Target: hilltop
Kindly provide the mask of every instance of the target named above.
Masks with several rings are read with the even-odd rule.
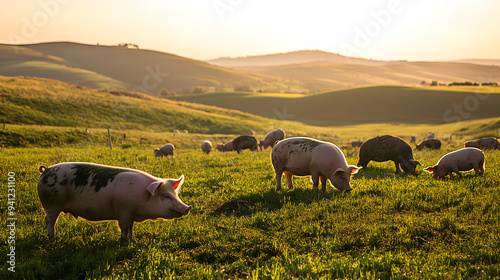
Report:
[[[362,58],[349,57],[338,54],[317,50],[299,50],[301,51],[296,51],[281,53],[262,55],[258,55],[232,58],[228,57],[213,59],[206,61],[212,64],[230,68],[247,67],[259,67],[278,66],[283,65],[317,63],[345,64],[368,65],[383,65],[391,62],[384,61],[370,60]]]
[[[298,85],[282,78],[224,68],[201,61],[167,53],[149,50],[133,49],[123,46],[90,45],[68,42],[45,43],[24,45],[0,45],[0,75],[11,76],[27,76],[49,78],[95,88],[117,89],[135,91],[156,95],[163,89],[178,93],[201,92],[219,90],[233,90],[239,87],[260,89],[266,91],[280,91],[287,90]]]
[[[452,62],[427,62],[387,61],[350,57],[317,50],[309,50],[275,54],[234,58],[223,58],[206,61],[201,61],[163,52],[130,48],[126,45],[110,46],[81,44],[69,42],[53,42],[27,45],[0,45],[0,75],[11,76],[26,76],[48,78],[94,88],[114,89],[143,92],[155,96],[161,95],[198,93],[224,91],[280,92],[293,93],[315,93],[328,90],[370,85],[393,85],[416,86],[424,82],[429,84],[433,81],[440,83],[462,82],[469,81],[478,83],[495,81],[499,83],[500,71],[498,60],[477,60],[471,59]]]
[[[298,81],[311,92],[318,92],[328,90],[370,85],[393,85],[416,86],[424,83],[429,84],[433,81],[446,84],[457,82],[470,81],[480,83],[500,80],[500,69],[498,60],[479,60],[475,59],[452,61],[418,62],[404,61],[384,61],[342,56],[338,54],[314,50],[305,50],[295,52],[232,58],[222,58],[207,61],[213,64],[238,70],[258,73]]]

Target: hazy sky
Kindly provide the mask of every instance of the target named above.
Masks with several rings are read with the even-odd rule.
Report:
[[[317,49],[352,56],[377,59],[440,60],[467,58],[491,58],[500,59],[500,0],[351,0],[307,0],[302,1],[284,0],[81,0],[0,0],[0,43],[26,43],[54,41],[71,41],[85,43],[110,45],[122,42],[138,44],[141,48],[158,50],[197,59],[209,59],[224,56],[240,56],[292,51],[306,49]]]

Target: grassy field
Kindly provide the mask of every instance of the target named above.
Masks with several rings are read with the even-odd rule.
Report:
[[[169,97],[173,100],[180,100],[239,110],[264,117],[282,120],[300,121],[306,124],[323,126],[346,125],[365,123],[381,123],[442,124],[452,122],[486,118],[498,117],[500,104],[500,87],[477,87],[471,88],[454,87],[448,88],[385,86],[369,86],[324,92],[310,95],[269,94],[233,92],[225,92],[195,95],[186,95]]]
[[[295,189],[276,192],[276,180],[270,161],[270,150],[256,152],[203,154],[199,146],[206,138],[217,145],[253,129],[261,140],[270,129],[283,127],[289,136],[308,136],[336,143],[342,148],[350,165],[358,162],[358,148],[352,147],[351,142],[385,134],[395,134],[408,140],[413,134],[420,140],[432,131],[444,142],[440,151],[415,151],[414,157],[425,166],[433,165],[443,155],[462,146],[465,140],[488,136],[499,137],[500,117],[471,120],[448,124],[383,123],[317,127],[286,120],[273,120],[237,111],[202,105],[166,100],[124,91],[95,90],[43,79],[0,77],[0,118],[4,123],[0,131],[0,181],[4,187],[0,194],[0,223],[6,226],[0,232],[0,246],[5,255],[0,270],[0,279],[354,279],[500,279],[500,151],[486,151],[486,170],[484,178],[468,173],[461,178],[436,181],[419,166],[419,176],[396,175],[393,163],[372,163],[352,178],[353,192],[343,193],[330,186],[326,192],[313,191],[309,177],[295,178]],[[46,233],[43,210],[36,191],[40,165],[50,165],[68,161],[84,161],[139,169],[162,178],[177,178],[183,174],[186,178],[181,195],[182,201],[194,207],[187,216],[174,220],[145,221],[134,226],[134,239],[128,242],[120,242],[120,233],[114,221],[92,223],[66,215],[60,215],[56,228],[57,238],[49,241]],[[175,157],[154,158],[153,149],[171,141],[176,147]],[[188,129],[190,134],[172,133],[173,129]],[[113,149],[108,148],[108,128],[111,133]],[[15,255],[15,263],[6,263]]]
[[[342,193],[330,186],[326,192],[313,191],[309,177],[295,178],[295,189],[276,192],[274,174],[269,157],[270,149],[260,152],[245,151],[241,154],[215,152],[205,156],[198,147],[204,138],[215,142],[228,140],[228,135],[183,135],[173,140],[178,148],[173,158],[154,158],[152,150],[166,135],[141,132],[148,142],[142,144],[132,136],[109,151],[103,138],[90,144],[83,139],[61,145],[49,145],[43,148],[32,142],[28,148],[1,148],[0,180],[7,186],[9,172],[15,173],[15,274],[8,270],[9,264],[0,265],[0,279],[7,279],[96,279],[229,279],[243,278],[260,279],[354,279],[486,279],[500,277],[500,151],[486,151],[486,173],[484,178],[466,174],[460,179],[436,181],[419,168],[420,176],[395,175],[393,163],[372,163],[352,178],[352,193]],[[193,207],[190,214],[180,219],[167,221],[147,221],[136,225],[134,240],[121,243],[115,221],[92,223],[61,214],[56,228],[57,238],[50,241],[46,235],[43,210],[36,194],[39,164],[50,165],[66,161],[85,161],[140,169],[159,177],[178,178],[182,173],[186,177],[181,196],[182,200]],[[445,153],[460,147],[463,138],[445,142],[441,151],[415,151],[415,157],[426,166],[434,164]],[[356,164],[358,150],[340,142],[349,164]],[[10,253],[9,230],[5,228],[0,233],[1,251]],[[0,193],[1,213],[8,213],[7,190]],[[372,135],[367,126],[358,128],[367,138]],[[223,204],[234,199],[242,199],[245,203]],[[62,134],[57,128],[45,127],[57,135]],[[332,133],[323,135],[323,139],[335,139]],[[2,224],[7,224],[7,215],[1,215]],[[20,127],[6,127],[21,133]]]

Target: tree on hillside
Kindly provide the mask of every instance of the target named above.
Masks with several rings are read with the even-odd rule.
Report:
[[[159,92],[158,95],[161,97],[175,96],[176,94],[175,92],[167,90],[166,88],[162,88]]]

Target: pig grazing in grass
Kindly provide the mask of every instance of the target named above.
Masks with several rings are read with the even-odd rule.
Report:
[[[159,148],[155,148],[154,151],[155,157],[159,157],[171,155],[172,157],[174,154],[174,152],[175,148],[173,144],[167,144]]]
[[[442,179],[449,174],[452,179],[455,172],[458,176],[461,176],[460,171],[468,171],[474,169],[476,175],[484,175],[484,165],[485,159],[484,154],[480,149],[474,148],[468,147],[470,148],[463,148],[449,153],[445,155],[440,159],[436,165],[429,167],[423,169],[428,172],[433,174],[433,179]]]
[[[203,141],[205,142],[202,142],[201,148],[202,150],[205,154],[209,154],[210,153],[212,149],[212,145],[211,141],[207,140]]]
[[[367,140],[361,145],[359,153],[359,160],[357,165],[365,168],[370,161],[382,162],[391,160],[395,163],[396,173],[401,173],[400,167],[408,174],[415,174],[416,165],[421,165],[419,162],[413,159],[413,154],[412,149],[406,141],[398,137],[387,135],[383,135]]]
[[[239,153],[244,149],[249,149],[253,151],[258,149],[257,140],[254,136],[250,136],[245,135],[237,137],[233,141],[233,150],[235,150]]]
[[[464,143],[464,147],[473,147],[484,150],[496,150],[494,149],[500,150],[500,144],[498,140],[498,139],[492,137],[488,137],[486,138],[482,138],[475,140],[471,140]]]
[[[233,140],[232,140],[230,141],[229,141],[223,144],[217,144],[217,150],[222,151],[220,152],[231,151],[233,150]]]
[[[356,174],[359,168],[356,166],[348,165],[344,155],[340,149],[334,144],[310,138],[302,137],[293,137],[282,140],[273,147],[271,154],[271,158],[272,164],[275,170],[277,183],[277,191],[281,190],[281,181],[282,175],[284,172],[289,189],[293,188],[292,175],[302,176],[311,175],[313,183],[313,189],[318,189],[319,181],[322,183],[322,191],[326,191],[326,182],[329,178],[334,187],[342,191],[348,191],[352,190],[350,183],[351,174]]]
[[[132,239],[133,223],[149,219],[155,219],[159,218],[170,219],[180,217],[187,214],[192,207],[185,204],[181,201],[178,195],[184,180],[183,175],[178,179],[160,179],[139,170],[87,163],[68,162],[54,165],[48,168],[44,166],[39,167],[41,175],[38,181],[38,195],[46,214],[45,219],[49,238],[53,238],[55,234],[55,224],[60,212],[69,213],[76,217],[81,217],[90,221],[113,220],[118,220],[122,239]]]
[[[260,150],[265,149],[270,146],[273,147],[277,141],[284,139],[286,136],[285,132],[283,129],[279,128],[271,131],[267,134],[264,140],[262,140],[259,144],[259,148],[262,149]]]
[[[422,142],[417,145],[416,144],[416,149],[419,151],[425,148],[431,149],[432,150],[436,149],[440,149],[442,144],[440,140],[431,138],[432,139],[427,139],[422,141]]]

